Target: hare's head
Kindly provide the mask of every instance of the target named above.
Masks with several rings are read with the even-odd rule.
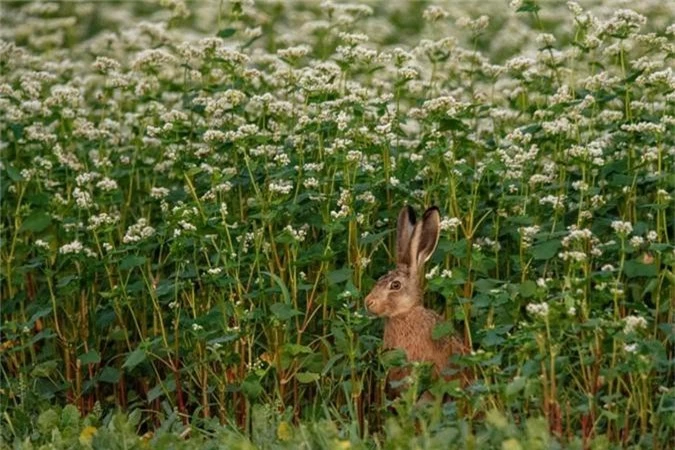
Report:
[[[420,282],[424,269],[424,263],[430,258],[438,243],[440,224],[440,216],[438,208],[432,207],[425,211],[420,222],[416,222],[414,210],[410,206],[406,206],[400,211],[397,222],[397,243],[396,247],[397,267],[379,279],[365,300],[366,307],[372,313],[382,317],[392,317],[405,314],[414,307],[421,304],[422,296]]]

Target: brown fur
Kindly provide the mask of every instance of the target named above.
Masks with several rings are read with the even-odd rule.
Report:
[[[437,313],[424,307],[422,303],[423,294],[420,285],[424,262],[429,259],[437,244],[439,232],[440,216],[436,208],[429,208],[425,213],[421,222],[415,223],[415,214],[409,206],[400,211],[397,226],[397,268],[380,278],[365,300],[366,305],[369,311],[385,319],[383,345],[384,349],[401,349],[409,361],[433,363],[435,376],[444,375],[445,379],[458,378],[444,374],[444,370],[449,367],[449,359],[454,354],[464,354],[469,351],[459,339],[446,337],[436,340],[432,338],[433,328],[443,319]],[[410,373],[409,369],[395,369],[390,372],[389,377],[390,381],[400,381]],[[462,373],[461,378],[466,381],[466,376]]]

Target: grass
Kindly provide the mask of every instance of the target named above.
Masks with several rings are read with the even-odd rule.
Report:
[[[1,231],[1,448],[505,448],[669,448],[674,439],[673,318],[675,295],[675,171],[673,42],[675,9],[666,2],[641,2],[623,10],[613,2],[556,3],[525,0],[507,3],[372,2],[365,5],[300,2],[105,3],[3,3],[0,49]],[[367,315],[362,301],[376,279],[392,267],[395,216],[404,204],[439,207],[443,215],[441,240],[427,268],[425,304],[445,317],[435,335],[457,334],[474,350],[455,361],[475,375],[470,387],[430,380],[424,365],[413,365],[413,387],[399,399],[387,399],[386,371],[406,363],[399,352],[381,350],[382,321]],[[439,394],[433,403],[418,404],[417,393],[426,390]]]

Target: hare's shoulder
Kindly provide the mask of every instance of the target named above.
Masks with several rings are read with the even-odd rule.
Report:
[[[422,307],[415,307],[406,314],[401,316],[396,316],[388,319],[385,328],[384,342],[386,347],[391,348],[408,348],[411,346],[417,346],[424,342],[427,345],[436,344],[432,338],[433,327],[443,319],[438,314],[431,310],[426,309]]]

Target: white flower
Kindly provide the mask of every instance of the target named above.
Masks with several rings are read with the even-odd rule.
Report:
[[[624,330],[623,328],[624,333],[629,334],[638,330],[643,329],[647,327],[647,322],[645,318],[640,316],[629,315],[624,318]]]
[[[137,221],[137,223],[129,227],[123,239],[123,243],[135,243],[152,236],[155,234],[155,229],[147,224],[147,220],[144,218],[142,218]]]
[[[286,195],[290,193],[293,189],[293,183],[289,181],[285,180],[280,180],[278,181],[273,181],[269,183],[269,188],[270,192]]]
[[[526,306],[527,312],[533,316],[537,318],[546,318],[549,313],[549,307],[547,303],[531,303]]]
[[[103,179],[99,181],[96,185],[99,189],[106,191],[110,191],[115,190],[119,187],[116,181],[111,179],[107,177],[104,177]]]
[[[628,353],[636,353],[637,351],[638,346],[637,343],[634,343],[630,344],[624,344],[624,351]]]
[[[150,195],[152,198],[159,199],[165,198],[169,193],[169,189],[162,187],[152,187],[151,190]]]
[[[440,223],[440,229],[443,231],[449,231],[447,230],[453,231],[457,229],[461,224],[461,220],[460,219],[455,217],[450,217],[452,218],[443,218]]]
[[[440,266],[436,265],[430,271],[425,274],[425,278],[429,280],[435,277],[438,273],[440,269]]]
[[[59,254],[74,254],[83,253],[84,247],[79,240],[76,240],[64,245],[59,248]]]
[[[616,220],[611,223],[611,226],[617,234],[622,235],[627,235],[631,233],[633,229],[632,224],[629,222],[622,221]]]
[[[37,239],[34,243],[36,247],[46,250],[49,250],[50,248],[48,243],[41,239]]]

